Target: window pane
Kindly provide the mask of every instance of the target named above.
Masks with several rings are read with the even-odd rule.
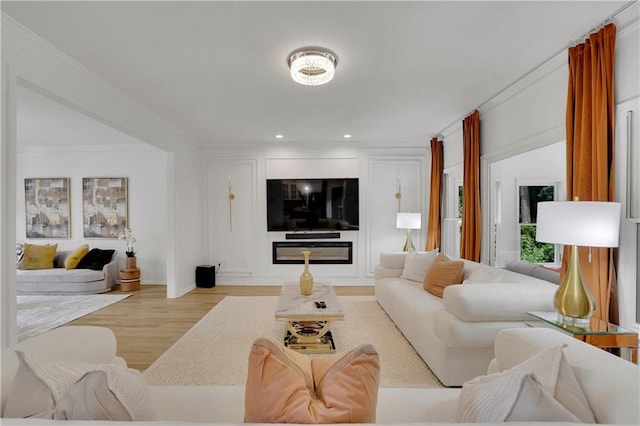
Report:
[[[554,201],[554,186],[519,186],[519,223],[536,223],[537,213],[537,203],[543,201]]]
[[[555,245],[548,243],[541,243],[536,241],[536,225],[521,225],[520,230],[520,259],[535,263],[553,263],[555,260]]]
[[[458,186],[458,217],[462,218],[463,202],[463,186]]]

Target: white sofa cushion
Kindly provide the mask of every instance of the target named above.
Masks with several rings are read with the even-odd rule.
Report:
[[[440,309],[433,313],[433,319],[434,323],[433,327],[435,335],[450,348],[481,348],[492,347],[496,336],[499,331],[505,328],[520,326],[525,327],[524,321],[515,322],[513,321],[500,321],[470,322],[464,321],[444,309]]]
[[[48,283],[80,283],[96,281],[100,281],[105,279],[105,274],[102,270],[78,269],[67,270],[63,268],[51,268],[53,269],[30,270],[26,271],[20,270],[16,270],[16,283],[37,283],[41,282]]]
[[[470,322],[479,321],[523,321],[526,317],[526,311],[553,311],[553,297],[557,288],[551,284],[541,283],[487,283],[485,284],[464,284],[456,286],[450,286],[445,289],[443,296],[443,303],[446,310],[464,321]]]
[[[500,282],[504,282],[505,276],[504,272],[500,270],[493,268],[478,268],[471,272],[468,277],[464,279],[463,284],[474,283],[485,283]]]

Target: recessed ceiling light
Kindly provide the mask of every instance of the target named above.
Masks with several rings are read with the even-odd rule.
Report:
[[[283,137],[283,135],[281,134],[277,134],[274,136],[278,139],[282,139]]]
[[[350,134],[346,134],[345,133],[344,138],[348,139],[352,137],[352,135]]]

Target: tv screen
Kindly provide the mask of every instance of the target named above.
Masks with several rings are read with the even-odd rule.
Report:
[[[359,185],[358,178],[331,178],[329,179],[268,179],[266,192],[267,198],[267,219],[268,231],[342,230],[359,230]]]

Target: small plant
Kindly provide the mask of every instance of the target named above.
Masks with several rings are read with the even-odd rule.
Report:
[[[134,244],[136,241],[135,236],[134,238],[131,231],[129,228],[125,228],[123,232],[119,234],[118,239],[122,240],[124,239],[126,243],[126,250],[125,252],[127,257],[135,257],[136,252],[134,250]]]

